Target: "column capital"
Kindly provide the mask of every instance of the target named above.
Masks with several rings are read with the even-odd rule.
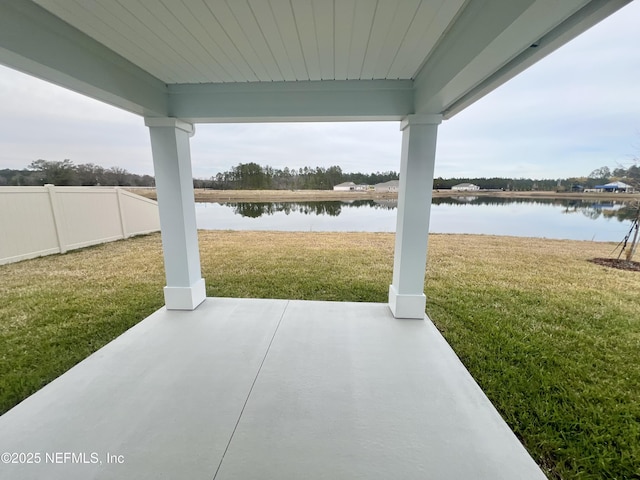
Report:
[[[172,117],[145,117],[145,125],[148,127],[169,127],[176,128],[182,130],[186,132],[192,136],[195,132],[195,126],[192,124],[176,118]]]
[[[441,123],[443,118],[442,114],[412,114],[408,115],[401,120],[400,129],[402,131],[407,127],[413,125],[424,124],[428,124],[437,125]]]

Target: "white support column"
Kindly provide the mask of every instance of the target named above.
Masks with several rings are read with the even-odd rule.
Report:
[[[425,315],[426,299],[424,288],[430,213],[432,196],[437,129],[442,119],[441,115],[410,115],[401,122],[401,129],[403,133],[396,231],[393,282],[389,289],[389,305],[394,317],[423,319]]]
[[[147,117],[144,122],[150,131],[163,249],[167,285],[164,290],[166,308],[176,310],[193,310],[206,299],[205,283],[201,275],[196,222],[194,195],[189,143],[189,138],[194,132],[194,125],[172,118],[157,118]]]

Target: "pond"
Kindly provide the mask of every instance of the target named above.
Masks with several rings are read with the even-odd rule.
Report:
[[[564,199],[534,199],[491,197],[439,197],[433,199],[430,226],[431,233],[467,233],[600,241],[621,241],[629,230],[636,211],[623,201],[570,200]],[[198,229],[230,230],[330,231],[395,232],[397,200],[358,200],[350,202],[345,201],[238,203],[196,203],[196,212]]]

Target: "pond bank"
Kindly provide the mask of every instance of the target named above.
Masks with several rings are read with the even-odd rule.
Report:
[[[305,201],[320,201],[339,200],[343,201],[358,200],[393,199],[397,198],[397,193],[389,192],[360,191],[356,192],[346,192],[327,190],[222,190],[194,189],[196,202],[273,202],[286,201],[290,202]],[[471,192],[444,190],[433,190],[433,197],[469,197],[486,196],[512,198],[543,198],[576,199],[594,199],[602,200],[606,199],[627,200],[633,199],[640,200],[640,194],[587,193],[565,192],[560,193],[552,191],[475,191]],[[130,191],[139,195],[156,200],[157,198],[155,189],[136,189]]]

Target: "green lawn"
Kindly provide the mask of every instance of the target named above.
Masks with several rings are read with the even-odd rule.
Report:
[[[425,288],[428,299],[427,312],[523,443],[552,479],[640,479],[640,273],[608,269],[586,261],[590,258],[610,255],[613,244],[461,235],[432,235]],[[159,235],[152,235],[0,267],[0,413],[8,409],[161,306],[164,281]],[[391,277],[394,238],[392,234],[248,232],[200,232],[203,271],[209,296],[226,296],[384,302]]]

